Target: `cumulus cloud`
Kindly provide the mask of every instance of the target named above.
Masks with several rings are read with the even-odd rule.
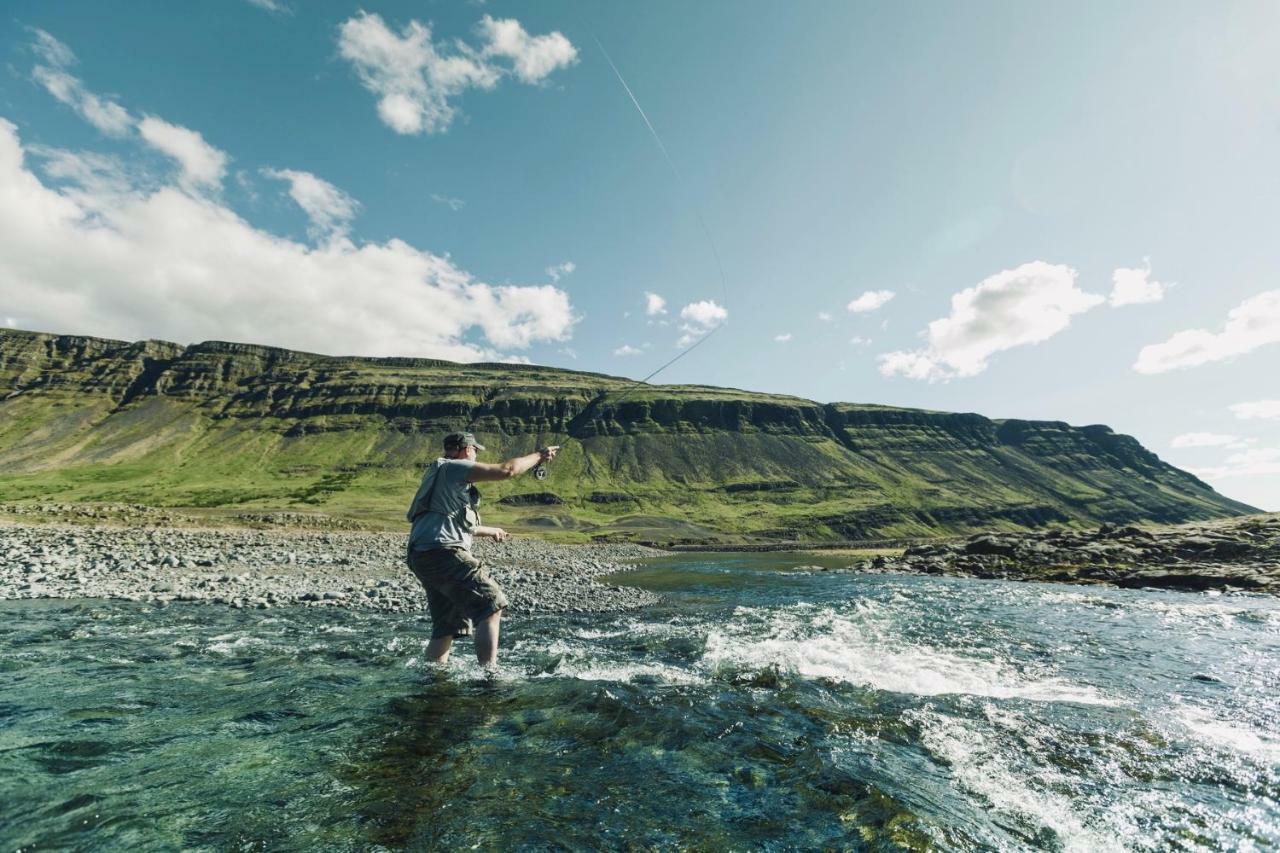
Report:
[[[377,356],[406,355],[469,361],[513,358],[503,350],[524,348],[538,341],[567,341],[577,320],[566,294],[554,287],[495,287],[477,281],[449,259],[420,250],[398,239],[356,246],[346,239],[311,247],[257,229],[215,199],[117,174],[113,191],[91,186],[51,187],[27,166],[16,126],[0,118],[0,316],[15,317],[26,327],[131,339],[161,337],[183,342],[213,339],[248,341],[319,352]]]
[[[359,212],[361,205],[347,193],[309,172],[285,169],[263,168],[262,173],[267,177],[288,182],[290,196],[306,214],[311,223],[308,233],[315,239],[335,239],[347,236],[351,222]]]
[[[858,346],[865,346],[872,343],[871,339],[859,336],[850,337],[850,344]]]
[[[1245,402],[1229,406],[1230,411],[1238,418],[1243,420],[1256,419],[1265,419],[1280,420],[1280,400],[1260,400],[1256,401]]]
[[[644,350],[625,344],[612,351],[614,355],[623,357],[638,356],[642,354]]]
[[[576,269],[576,264],[570,260],[557,265],[547,267],[545,271],[548,276],[554,281],[558,281],[565,276],[573,273]]]
[[[524,83],[540,83],[547,75],[576,61],[577,51],[558,31],[545,36],[530,36],[516,20],[497,20],[485,15],[477,30],[485,42],[477,48],[457,39],[450,45],[434,42],[431,25],[412,21],[395,34],[379,15],[362,12],[339,26],[338,44],[340,55],[351,63],[363,85],[378,98],[377,112],[384,123],[400,134],[440,133],[448,129],[457,113],[450,101],[470,89],[493,90],[505,75],[513,75]]]
[[[713,300],[702,300],[688,304],[681,309],[679,316],[683,322],[681,328],[684,333],[676,344],[677,348],[687,346],[695,340],[708,334],[728,319],[728,311]]]
[[[511,60],[514,74],[523,82],[531,84],[539,83],[556,70],[570,66],[576,62],[578,54],[576,48],[558,31],[542,36],[530,36],[516,19],[495,19],[485,14],[478,28],[487,43],[484,49],[485,57],[502,57]]]
[[[1229,312],[1221,331],[1215,333],[1204,329],[1194,329],[1177,332],[1164,342],[1146,346],[1141,350],[1133,367],[1139,373],[1152,374],[1232,359],[1264,346],[1280,342],[1280,290],[1272,290],[1250,297]]]
[[[181,169],[180,184],[190,190],[215,189],[221,184],[229,157],[222,151],[208,144],[200,133],[165,121],[153,116],[146,116],[138,125],[138,130],[143,139],[155,149],[177,161]]]
[[[1150,279],[1151,271],[1149,259],[1144,259],[1144,268],[1116,268],[1112,274],[1113,288],[1108,299],[1109,304],[1114,307],[1135,304],[1141,304],[1161,301],[1165,295],[1166,285]]]
[[[793,335],[790,333],[783,333],[774,336],[773,340],[777,342],[784,343],[792,341]]]
[[[649,292],[644,293],[646,305],[646,314],[649,316],[654,316],[666,313],[666,300],[661,296],[655,293]]]
[[[830,322],[833,320],[833,316],[828,312],[824,311],[820,311],[817,315],[817,320],[824,322]]]
[[[852,313],[864,313],[876,310],[895,297],[895,292],[888,290],[878,290],[874,291],[867,291],[847,304],[847,310]]]
[[[1043,342],[1066,329],[1074,315],[1087,311],[1103,302],[1104,297],[1082,291],[1075,285],[1076,271],[1067,266],[1035,261],[992,275],[976,286],[952,296],[950,316],[930,322],[925,334],[927,345],[919,350],[886,353],[878,357],[880,373],[888,377],[898,375],[929,382],[976,375],[986,370],[992,355],[1011,348]]]
[[[1218,434],[1203,432],[1193,432],[1179,435],[1173,438],[1170,443],[1171,448],[1214,447],[1238,445],[1242,442],[1239,436]]]
[[[51,34],[39,29],[33,29],[34,39],[32,47],[40,62],[32,71],[33,78],[58,100],[69,106],[102,132],[114,137],[122,137],[128,134],[134,121],[128,111],[113,101],[99,96],[86,89],[81,81],[67,70],[77,62],[74,52]]]

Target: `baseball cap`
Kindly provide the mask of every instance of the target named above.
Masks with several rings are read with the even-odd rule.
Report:
[[[473,446],[478,450],[482,451],[486,448],[477,442],[473,433],[469,432],[454,432],[445,436],[444,441],[444,448],[447,450],[455,450],[469,446]]]

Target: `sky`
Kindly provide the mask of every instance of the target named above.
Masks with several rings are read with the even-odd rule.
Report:
[[[0,325],[122,339],[235,340],[334,354],[526,362],[640,378],[698,344],[655,378],[806,397],[1112,426],[1237,500],[1280,511],[1280,3],[1182,2],[1077,3],[603,2],[196,0],[192,2],[9,0],[0,19]]]

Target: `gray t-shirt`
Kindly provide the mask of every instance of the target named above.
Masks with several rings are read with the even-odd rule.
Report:
[[[471,460],[440,457],[429,466],[406,517],[412,524],[408,548],[409,552],[429,550],[442,547],[457,547],[470,550],[473,536],[462,529],[460,524],[469,501],[467,477],[475,463]],[[430,495],[430,506],[426,504]]]

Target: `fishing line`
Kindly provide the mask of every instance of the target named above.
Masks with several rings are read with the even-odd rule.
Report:
[[[601,41],[592,33],[592,38],[620,84],[640,115],[680,188],[692,197],[690,208],[698,221],[711,252],[716,266],[722,291],[722,299],[727,309],[727,281],[716,242],[700,208],[689,192],[683,176],[646,112]],[[696,340],[671,359],[642,379],[633,381],[612,404],[616,407],[639,387],[701,345],[721,327],[717,324],[709,329]]]

